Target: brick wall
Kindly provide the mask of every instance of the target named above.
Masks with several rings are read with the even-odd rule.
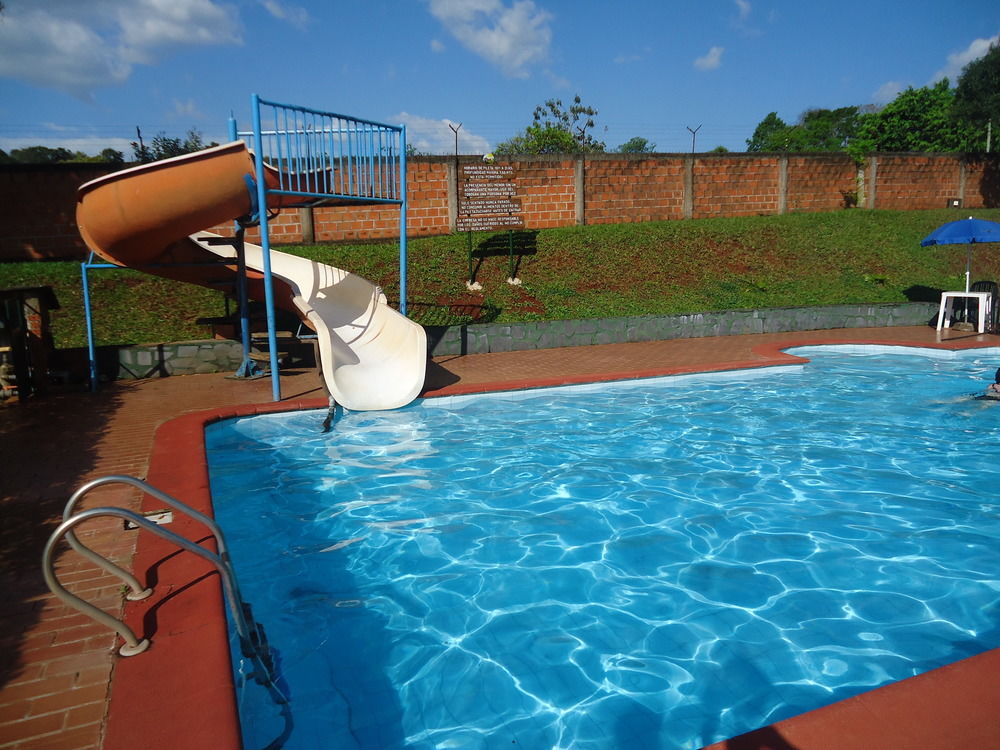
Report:
[[[408,210],[407,214],[408,236],[424,236],[446,234],[449,230],[448,186],[448,164],[443,161],[421,161],[410,159],[407,164],[408,172]],[[364,206],[360,207],[317,207],[313,213],[315,242],[331,242],[376,239],[399,236],[399,206],[392,205],[383,207]]]
[[[788,212],[832,212],[846,207],[855,200],[857,185],[857,166],[849,156],[837,154],[828,156],[788,156],[787,161],[787,203],[786,208]]]
[[[693,209],[692,218],[704,218],[728,216],[741,216],[778,213],[779,189],[779,157],[773,156],[723,156],[711,158],[697,157],[693,165]]]
[[[961,198],[961,161],[954,156],[947,155],[899,154],[879,154],[874,157],[877,177],[875,187],[875,204],[879,209],[898,210],[915,210],[947,207],[948,198]]]
[[[59,164],[55,165],[4,165],[0,170],[0,260],[38,260],[60,258],[84,259],[86,250],[75,224],[76,190],[80,185],[115,170],[108,165],[100,164]]]
[[[522,200],[522,212],[526,228],[539,229],[574,225],[576,221],[575,198],[575,162],[570,159],[529,159],[517,162],[517,178],[518,194]]]
[[[408,160],[408,237],[446,234],[450,231],[448,198],[449,172],[448,164],[445,160],[425,161]],[[399,207],[395,205],[383,206],[320,206],[311,210],[312,222],[312,241],[318,243],[377,239],[398,237]],[[307,222],[303,222],[302,210],[285,209],[269,222],[271,241],[276,244],[288,244],[310,241]],[[257,227],[247,230],[246,240],[258,244],[260,236]],[[233,233],[230,226],[217,226],[211,230],[226,235]]]
[[[587,160],[584,182],[584,214],[587,224],[594,224],[670,220],[683,218],[685,167],[684,159],[666,159],[645,156],[641,157],[593,158]]]
[[[433,161],[407,160],[409,190],[408,195],[407,229],[409,236],[424,236],[445,234],[449,232],[450,223],[449,202],[449,164],[444,161]],[[398,210],[394,210],[391,220],[390,233],[398,236]]]
[[[857,190],[857,167],[845,154],[763,154],[633,155],[597,154],[582,160],[564,157],[527,157],[517,161],[517,181],[526,227],[538,229],[560,226],[840,210]],[[111,171],[107,165],[73,164],[69,165],[0,165],[0,261],[34,259],[83,259],[86,251],[75,227],[75,190],[79,185]],[[968,208],[1000,207],[1000,155],[969,157],[963,155],[875,154],[862,167],[864,208],[916,210],[946,207],[948,200],[959,197]],[[271,240],[276,244],[299,243],[313,237],[315,243],[393,238],[398,236],[399,207],[362,206],[283,210],[271,223]],[[408,235],[412,237],[446,234],[455,226],[455,160],[451,157],[417,157],[408,161]],[[259,243],[259,232],[250,230],[247,240]],[[223,234],[232,233],[231,225],[212,228]]]
[[[963,194],[959,196],[964,200],[963,205],[969,208],[1000,207],[1000,159],[988,159],[980,156],[968,158],[965,162],[965,182]]]

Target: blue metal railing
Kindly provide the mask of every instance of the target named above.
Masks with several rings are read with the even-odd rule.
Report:
[[[406,316],[407,249],[406,234],[406,126],[394,126],[369,120],[264,100],[254,93],[251,98],[252,131],[238,131],[231,119],[230,136],[246,139],[255,159],[256,188],[263,259],[263,269],[273,398],[280,401],[280,388],[274,320],[274,296],[270,257],[269,217],[266,209],[268,195],[281,195],[292,200],[282,200],[283,207],[314,206],[329,202],[399,205],[400,312]],[[268,186],[264,177],[267,167],[273,168],[277,185]]]
[[[402,126],[393,126],[366,120],[258,100],[254,111],[260,117],[260,129],[238,134],[249,139],[252,148],[261,155],[263,163],[278,170],[279,185],[269,189],[269,193],[303,197],[302,205],[311,205],[333,198],[348,201],[399,203],[403,190],[400,159],[406,154]]]

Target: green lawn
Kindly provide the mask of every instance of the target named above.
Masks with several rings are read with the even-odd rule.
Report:
[[[1000,222],[1000,210],[867,211],[854,209],[831,213],[572,227],[514,234],[519,287],[507,284],[509,235],[504,233],[473,235],[475,278],[483,284],[483,292],[471,293],[464,287],[468,272],[468,234],[409,241],[408,298],[410,316],[426,325],[664,314],[795,305],[936,300],[937,290],[963,288],[966,247],[920,247],[920,240],[940,224],[971,215]],[[225,304],[220,293],[130,271],[98,270],[91,272],[96,337],[99,344],[146,343],[206,337],[208,329],[194,323],[200,317],[221,315]],[[57,347],[84,346],[85,342],[79,263],[40,262],[0,264],[0,286],[52,285],[62,306],[52,317]],[[300,246],[279,248],[352,271],[382,285],[395,305],[399,296],[398,245],[394,243]],[[1000,280],[1000,244],[978,246],[973,259],[973,279]]]

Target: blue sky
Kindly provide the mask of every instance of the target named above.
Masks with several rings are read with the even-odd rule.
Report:
[[[772,110],[789,123],[811,108],[886,103],[907,86],[924,86],[948,75],[953,84],[962,67],[1000,38],[1000,4],[995,0],[838,0],[685,0],[199,0],[5,0],[0,22],[0,149],[40,144],[96,153],[109,146],[130,156],[137,125],[147,140],[160,131],[176,137],[195,127],[208,140],[225,141],[226,118],[233,112],[242,126],[248,125],[250,93],[272,100],[408,126],[408,140],[424,153],[452,153],[455,139],[448,125],[461,123],[461,152],[480,154],[529,125],[534,107],[551,97],[570,102],[575,94],[599,110],[595,135],[612,148],[638,135],[667,152],[691,151],[693,128],[698,152],[720,146],[742,151],[757,124]]]

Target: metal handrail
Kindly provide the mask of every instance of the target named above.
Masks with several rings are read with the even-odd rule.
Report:
[[[53,567],[53,556],[56,545],[76,525],[91,518],[108,515],[118,516],[145,528],[156,526],[140,515],[126,509],[106,507],[90,509],[62,522],[53,532],[45,546],[42,557],[42,568],[43,576],[48,587],[57,598],[115,631],[125,640],[125,644],[118,650],[121,656],[132,656],[143,652],[149,647],[149,640],[144,638],[140,640],[124,622],[115,618],[65,589],[56,578]],[[91,550],[87,557],[93,559]],[[105,561],[118,570],[117,566]],[[127,574],[129,579],[136,580]]]
[[[232,566],[222,531],[213,519],[154,487],[143,480],[127,475],[107,475],[84,484],[70,497],[63,511],[63,521],[69,519],[73,514],[76,506],[83,497],[92,490],[105,485],[118,483],[130,485],[200,522],[207,527],[215,539],[219,556],[224,560],[227,566]],[[146,589],[129,573],[81,543],[71,530],[66,537],[71,547],[108,572],[118,577],[126,583],[131,590],[127,598],[131,600],[140,600],[146,598],[152,591]]]
[[[212,563],[220,574],[229,609],[238,634],[243,655],[260,662],[265,670],[267,680],[271,679],[269,658],[261,629],[248,623],[252,619],[239,591],[222,531],[213,519],[141,480],[127,475],[109,475],[84,484],[71,497],[64,510],[62,523],[54,530],[45,547],[42,560],[43,575],[49,588],[59,599],[119,633],[126,642],[118,652],[125,657],[140,653],[149,646],[148,639],[139,640],[127,625],[66,590],[58,581],[53,570],[53,555],[59,541],[64,537],[72,548],[108,572],[122,579],[131,590],[127,598],[134,600],[146,598],[153,590],[144,587],[134,576],[81,543],[73,532],[74,527],[85,520],[107,515],[120,517]],[[97,487],[115,483],[127,484],[139,489],[205,525],[215,539],[218,553],[214,553],[188,539],[158,525],[139,514],[123,508],[109,507],[94,508],[74,514],[75,507],[85,494]]]

